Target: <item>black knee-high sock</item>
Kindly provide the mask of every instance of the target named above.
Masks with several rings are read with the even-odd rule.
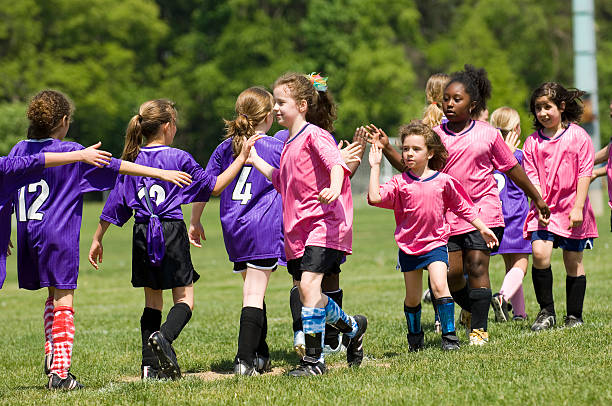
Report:
[[[302,321],[301,316],[302,304],[301,302],[298,288],[295,285],[290,292],[290,308],[292,316],[293,324],[293,330],[294,332],[302,330]]]
[[[339,332],[340,331],[328,324],[326,324],[325,327],[324,341],[326,345],[328,345],[333,348],[337,347],[339,343]],[[341,309],[342,307],[343,293],[342,289],[338,289],[338,290],[330,292],[322,292],[334,301]]]
[[[142,366],[152,366],[156,368],[158,367],[158,360],[152,350],[148,345],[148,340],[153,332],[159,331],[162,317],[161,311],[153,308],[145,307],[140,320],[142,345]]]
[[[165,338],[171,343],[177,338],[192,316],[192,312],[189,306],[184,303],[176,303],[170,310],[167,316],[166,321],[161,327],[160,331]]]
[[[265,302],[264,300],[263,307],[263,319],[260,338],[259,343],[256,350],[257,354],[263,357],[269,358],[270,357],[268,345],[266,341],[267,337],[267,332],[268,328],[267,321],[267,311]]]
[[[566,289],[567,311],[567,316],[571,315],[581,319],[586,288],[586,276],[582,275],[577,277],[566,276]]]
[[[437,299],[434,294],[433,290],[431,286],[431,282],[429,276],[427,280],[428,282],[428,288],[430,293],[431,301],[434,311],[435,319],[439,321],[438,309],[437,308],[436,303],[436,299]]]
[[[310,334],[305,334],[305,349],[306,357],[312,358],[308,361],[317,361],[321,360],[322,350],[323,350],[322,343],[323,337],[321,331],[320,333]]]
[[[239,336],[238,339],[238,348],[236,358],[245,361],[249,364],[252,364],[258,344],[260,343],[261,333],[263,325],[263,310],[255,307],[243,307],[241,312]]]
[[[471,329],[480,329],[487,330],[488,313],[492,296],[492,292],[490,288],[478,288],[474,289],[471,289],[469,294],[472,304]]]
[[[545,309],[554,315],[555,314],[553,294],[553,274],[550,266],[544,269],[538,269],[532,266],[532,279],[536,298],[540,306],[540,309]]]
[[[456,303],[463,309],[469,312],[472,312],[472,304],[469,292],[470,292],[466,282],[466,285],[461,289],[457,291],[451,292],[451,295]]]

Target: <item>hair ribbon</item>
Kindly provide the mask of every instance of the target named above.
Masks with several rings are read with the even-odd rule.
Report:
[[[312,74],[307,75],[307,77],[313,85],[316,90],[319,91],[323,91],[323,92],[327,91],[327,81],[328,77],[323,77],[319,75],[321,74],[314,72],[310,73]]]

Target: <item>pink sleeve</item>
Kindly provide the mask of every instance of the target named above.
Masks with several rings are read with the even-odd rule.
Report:
[[[344,161],[340,152],[331,135],[327,133],[315,132],[309,134],[309,146],[313,154],[317,156],[321,161],[326,169],[329,171],[336,165],[340,165],[345,169],[345,173],[351,173]]]
[[[492,147],[491,154],[491,160],[494,167],[498,170],[502,172],[508,171],[519,163],[514,155],[503,139],[498,130]]]
[[[384,184],[380,186],[379,191],[382,199],[380,203],[371,203],[368,197],[368,203],[373,206],[389,209],[394,209],[395,205],[398,195],[399,186],[395,177]]]
[[[449,210],[450,210],[459,217],[468,222],[474,221],[478,216],[478,210],[474,205],[469,196],[459,181],[449,176],[448,182],[445,184],[444,191],[444,201]]]
[[[589,179],[592,175],[594,164],[594,148],[591,140],[589,136],[585,132],[583,139],[583,141],[579,149],[579,157],[578,178],[589,177]]]
[[[280,193],[280,170],[278,169],[274,169],[272,173],[272,177],[271,181],[275,189]]]
[[[539,186],[540,182],[537,170],[535,166],[534,152],[534,143],[531,136],[526,139],[523,148],[523,162],[522,164],[527,175],[532,184]]]

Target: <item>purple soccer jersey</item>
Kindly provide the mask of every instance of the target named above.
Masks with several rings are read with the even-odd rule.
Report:
[[[497,182],[503,212],[505,227],[502,241],[498,250],[491,254],[520,253],[532,253],[531,243],[523,238],[523,229],[529,208],[527,198],[523,191],[504,173],[498,171],[494,171],[494,176]],[[524,157],[521,150],[517,149],[513,154],[521,165]]]
[[[83,194],[92,191],[100,191],[112,188],[116,181],[121,160],[112,159],[109,165],[102,168],[98,168],[81,162],[45,169],[37,182],[32,183],[19,189],[14,199],[17,222],[18,274],[20,288],[33,290],[50,286],[62,289],[75,289],[79,271],[79,241],[83,202]],[[41,140],[29,140],[21,141],[13,147],[10,156],[26,156],[43,152],[65,152],[83,149],[82,145],[72,142],[65,142],[50,138]]]
[[[34,181],[42,175],[44,169],[45,161],[44,154],[36,154],[30,156],[10,158],[4,157],[0,157],[0,289],[2,288],[6,275],[6,257],[11,230],[11,215],[13,206],[12,201],[14,193],[17,189]]]
[[[239,174],[221,194],[220,215],[225,245],[230,261],[237,262],[269,258],[280,258],[284,255],[282,221],[282,202],[280,196],[268,179],[250,165],[245,165]],[[234,160],[232,149],[232,139],[227,139],[216,148],[209,161],[206,170],[217,175],[229,167]],[[255,147],[259,156],[275,168],[279,168],[280,158],[284,143],[273,137],[264,137],[256,142]]]
[[[169,170],[179,170],[189,173],[192,177],[191,185],[181,188],[169,182],[138,176],[120,176],[116,186],[111,192],[103,209],[100,219],[107,221],[118,226],[124,225],[134,213],[136,223],[148,223],[152,213],[162,220],[183,220],[181,205],[197,201],[208,201],[216,183],[216,176],[204,170],[194,159],[190,154],[182,150],[166,146],[156,146],[154,147],[142,147],[135,161],[137,164]],[[154,241],[160,244],[159,235],[147,233],[147,242],[150,246]],[[153,213],[148,208],[145,196],[145,184],[149,192]]]

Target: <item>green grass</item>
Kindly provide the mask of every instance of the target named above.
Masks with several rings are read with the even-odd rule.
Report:
[[[354,253],[343,267],[341,283],[345,293],[344,306],[349,313],[359,312],[368,315],[369,325],[364,346],[367,359],[360,369],[348,370],[339,354],[329,360],[331,368],[327,376],[305,379],[292,379],[281,374],[249,378],[217,375],[217,379],[205,380],[192,373],[215,372],[228,375],[235,354],[241,301],[241,278],[232,273],[222,242],[216,201],[209,204],[204,215],[207,240],[203,249],[192,249],[193,261],[202,278],[195,286],[196,297],[193,318],[175,344],[182,370],[192,374],[177,382],[141,382],[135,379],[140,373],[139,321],[144,301],[143,290],[131,288],[131,223],[121,229],[114,227],[106,234],[102,272],[94,271],[85,259],[101,206],[88,202],[85,207],[81,246],[81,273],[75,297],[76,332],[72,371],[88,388],[70,393],[52,393],[44,389],[46,382],[42,369],[43,342],[42,313],[46,290],[34,292],[17,289],[15,256],[9,258],[7,280],[0,294],[0,404],[298,404],[313,403],[353,405],[358,404],[612,404],[612,309],[607,294],[612,282],[609,223],[602,217],[596,249],[585,254],[588,283],[585,304],[585,326],[571,330],[560,328],[538,334],[530,333],[529,323],[494,324],[490,311],[490,344],[480,348],[468,348],[464,332],[460,331],[461,351],[444,354],[439,347],[440,338],[432,332],[433,312],[428,304],[423,307],[427,349],[417,354],[408,353],[402,304],[404,292],[402,276],[395,269],[397,248],[393,239],[394,222],[392,212],[360,205],[355,212]],[[288,302],[290,278],[282,268],[272,276],[266,299],[269,319],[269,340],[274,368],[289,369],[298,361],[291,349],[292,335]],[[557,313],[562,318],[565,312],[565,277],[560,252],[555,251],[553,261]],[[529,274],[525,281],[527,309],[532,321],[538,311]],[[494,289],[499,288],[503,277],[502,258],[493,258],[491,270]],[[166,292],[166,303],[171,304],[171,294]]]

